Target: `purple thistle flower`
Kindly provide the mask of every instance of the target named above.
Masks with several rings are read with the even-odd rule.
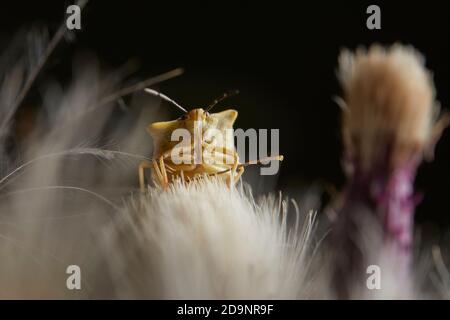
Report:
[[[348,179],[344,192],[342,207],[338,210],[333,230],[332,243],[334,250],[334,269],[333,280],[338,298],[349,298],[355,290],[365,288],[366,271],[367,266],[374,263],[379,264],[373,257],[389,256],[389,265],[394,265],[399,285],[409,287],[412,252],[414,211],[420,199],[419,195],[415,193],[413,185],[417,169],[421,162],[425,153],[434,146],[449,119],[447,115],[438,118],[439,108],[435,101],[435,92],[430,73],[425,69],[423,57],[412,48],[398,45],[385,49],[377,45],[372,45],[368,51],[359,48],[354,54],[344,50],[339,59],[339,75],[344,93],[343,100],[338,100],[343,110],[344,165]],[[370,230],[378,230],[381,246],[372,245],[371,250],[377,247],[381,252],[367,252],[367,247],[363,243],[363,239]]]

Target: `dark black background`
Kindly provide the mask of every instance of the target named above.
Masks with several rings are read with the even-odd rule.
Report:
[[[80,49],[93,51],[104,64],[114,68],[122,65],[133,57],[141,62],[139,74],[143,78],[181,66],[187,71],[184,75],[161,85],[160,90],[187,106],[203,106],[228,89],[237,88],[242,92],[222,105],[235,107],[240,113],[236,126],[243,128],[281,128],[281,153],[285,155],[277,187],[307,186],[319,182],[342,186],[344,179],[340,165],[341,149],[339,127],[339,110],[332,97],[340,93],[335,74],[338,53],[342,47],[354,48],[376,42],[387,44],[398,42],[413,45],[425,55],[427,67],[433,70],[438,98],[446,110],[450,103],[450,14],[443,1],[371,1],[315,1],[311,2],[295,1],[211,1],[207,2],[187,1],[171,2],[141,1],[107,1],[91,0],[82,12],[82,30],[77,32],[75,43],[62,45],[54,54],[60,57],[60,71],[71,62],[72,53]],[[436,227],[450,227],[450,131],[446,130],[437,148],[435,161],[420,168],[417,183],[418,189],[426,193],[424,200],[418,209],[417,220]],[[53,32],[64,18],[68,1],[9,1],[0,5],[0,39],[2,46],[15,31],[36,23],[46,24]],[[369,4],[379,4],[382,12],[382,30],[368,30],[366,26],[366,9]]]
[[[3,300],[0,303],[3,313],[11,312],[11,314],[18,315],[40,314],[44,313],[51,319],[59,319],[61,314],[70,319],[78,319],[85,316],[87,312],[91,315],[102,317],[111,315],[116,318],[139,316],[146,313],[150,318],[179,319],[200,319],[194,315],[177,315],[178,308],[185,306],[205,306],[220,310],[222,305],[262,304],[267,305],[273,305],[274,311],[268,315],[229,315],[218,313],[211,313],[207,319],[255,318],[260,319],[295,319],[304,314],[312,314],[320,318],[341,316],[350,319],[360,319],[362,313],[369,311],[374,318],[382,318],[388,313],[395,317],[424,316],[429,315],[429,309],[444,313],[450,302],[443,300],[428,300],[410,301],[406,300],[398,301],[382,300],[384,301],[354,300],[347,301],[339,300],[260,300],[256,301],[246,300],[141,300],[137,301],[123,300],[100,300],[77,301],[70,300],[50,301],[25,301]]]

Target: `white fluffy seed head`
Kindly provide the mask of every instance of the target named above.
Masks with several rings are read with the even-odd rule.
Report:
[[[228,188],[225,183],[211,177],[192,182],[186,186],[177,182],[166,192],[154,189],[130,206],[126,207],[119,223],[114,223],[107,239],[105,248],[114,250],[109,256],[114,256],[121,263],[111,263],[113,278],[124,280],[117,283],[117,292],[120,297],[129,298],[213,299],[293,299],[305,294],[306,284],[307,253],[309,238],[313,224],[313,213],[307,216],[300,234],[296,234],[298,224],[289,233],[286,221],[292,219],[295,223],[299,213],[294,210],[290,218],[287,210],[288,204],[270,196],[256,203],[250,194],[237,188]]]

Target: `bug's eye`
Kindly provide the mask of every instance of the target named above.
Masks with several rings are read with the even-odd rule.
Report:
[[[179,120],[186,120],[187,118],[187,114],[183,114],[180,118],[179,116]]]

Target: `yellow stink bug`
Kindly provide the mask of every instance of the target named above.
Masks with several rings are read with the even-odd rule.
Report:
[[[145,191],[145,168],[151,168],[153,181],[165,189],[173,181],[178,178],[188,181],[204,176],[213,175],[224,179],[230,185],[236,183],[244,171],[245,165],[257,164],[262,161],[275,160],[283,160],[282,156],[269,157],[263,160],[240,163],[238,154],[234,146],[233,126],[238,114],[235,110],[227,110],[217,113],[208,113],[212,108],[227,97],[237,94],[239,91],[231,91],[224,94],[205,109],[197,108],[188,111],[177,103],[163,94],[151,89],[144,89],[148,93],[154,95],[174,105],[185,113],[178,119],[172,121],[151,123],[147,129],[154,141],[154,148],[152,161],[143,161],[139,167],[139,179],[141,191]]]

